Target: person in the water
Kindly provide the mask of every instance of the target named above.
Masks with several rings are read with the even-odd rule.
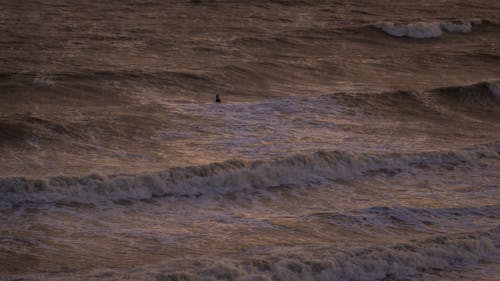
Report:
[[[221,99],[220,99],[218,94],[217,94],[215,99],[215,103],[216,102],[220,103],[221,101]]]

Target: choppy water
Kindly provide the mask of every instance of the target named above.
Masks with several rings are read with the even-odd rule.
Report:
[[[494,1],[377,1],[198,1],[4,1],[0,3],[0,252],[0,280],[500,280],[500,4]],[[215,94],[221,95],[222,104],[213,103]]]

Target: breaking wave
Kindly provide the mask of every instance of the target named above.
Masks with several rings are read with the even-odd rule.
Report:
[[[437,94],[438,98],[442,98],[442,104],[457,104],[468,107],[480,107],[485,108],[492,107],[496,107],[500,105],[500,88],[498,84],[499,83],[492,82],[488,83],[480,83],[473,85],[465,86],[443,87],[445,88],[434,89],[432,92]]]
[[[482,23],[482,19],[472,19],[468,20],[463,20],[455,22],[418,22],[405,24],[390,22],[379,22],[372,25],[374,27],[382,30],[390,35],[398,37],[406,37],[422,39],[423,38],[434,38],[442,36],[443,32],[456,33],[471,33],[473,25],[478,25]]]
[[[500,100],[500,87],[498,83],[490,83],[489,85],[488,83],[488,88],[493,95],[498,99]]]
[[[500,214],[500,205],[488,205],[490,206],[472,207],[434,208],[418,208],[398,207],[378,206],[346,212],[325,211],[313,213],[307,216],[309,220],[317,221],[337,226],[354,231],[364,233],[384,233],[401,231],[405,234],[405,230],[409,229],[421,231],[432,231],[438,229],[448,230],[461,226],[466,217],[480,218],[481,217],[494,217]]]
[[[386,246],[378,246],[349,250],[334,248],[327,248],[315,249],[318,254],[308,255],[303,253],[297,254],[277,254],[267,257],[252,257],[242,261],[227,260],[209,261],[200,261],[197,269],[168,273],[156,273],[156,280],[199,280],[201,276],[206,280],[252,280],[256,281],[285,280],[412,280],[425,273],[453,268],[473,265],[499,252],[497,248],[500,241],[500,226],[489,229],[473,232],[440,236],[409,242],[397,243]],[[131,274],[134,279],[142,279],[141,272]]]
[[[427,91],[420,92],[416,91],[404,91],[388,92],[370,95],[360,96],[340,94],[332,95],[337,98],[341,104],[343,100],[352,103],[353,101],[359,106],[373,104],[375,107],[371,110],[382,111],[404,111],[413,110],[412,114],[415,116],[428,113],[428,109],[432,109],[436,106],[451,106],[455,109],[462,111],[469,109],[491,109],[496,110],[500,108],[500,89],[499,82],[490,81],[469,85],[452,86],[434,89]]]
[[[74,177],[62,176],[39,180],[17,177],[4,178],[0,180],[0,189],[1,201],[4,205],[19,204],[26,202],[55,202],[64,201],[90,202],[126,199],[144,199],[165,196],[185,196],[218,195],[278,186],[291,186],[357,177],[365,175],[381,174],[392,175],[419,169],[440,168],[452,168],[461,165],[473,165],[483,158],[498,158],[500,151],[500,141],[452,151],[433,151],[427,152],[378,154],[374,153],[359,153],[340,151],[319,151],[312,154],[300,154],[285,158],[249,162],[238,160],[234,160],[206,165],[180,168],[173,168],[151,174],[108,176],[93,174],[82,177]]]

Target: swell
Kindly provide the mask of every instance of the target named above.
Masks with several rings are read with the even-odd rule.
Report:
[[[299,78],[315,82],[316,78],[304,71],[303,66],[277,61],[267,62],[249,62],[241,63],[233,62],[214,67],[208,66],[201,70],[145,71],[139,68],[133,69],[99,70],[87,69],[72,71],[4,72],[0,74],[0,86],[4,91],[0,92],[0,101],[18,104],[32,103],[34,99],[40,103],[71,104],[75,103],[97,105],[119,105],[134,103],[134,94],[143,89],[149,89],[162,95],[174,98],[202,100],[211,99],[213,95],[218,94],[237,96],[259,96],[273,94],[266,91],[273,85],[285,85]],[[256,45],[265,45],[264,42],[257,41]],[[239,45],[243,39],[233,43]],[[257,39],[253,38],[247,40],[252,41]]]
[[[331,105],[340,105],[340,109],[333,113],[339,113],[346,117],[363,111],[366,116],[376,114],[389,114],[391,118],[405,119],[409,118],[418,119],[432,118],[437,116],[447,118],[451,111],[454,118],[457,112],[461,114],[487,113],[491,116],[479,116],[491,119],[496,117],[495,112],[500,112],[500,88],[497,82],[482,82],[472,85],[444,87],[423,92],[411,91],[399,91],[368,94],[344,93],[329,94],[317,97],[301,98],[271,99],[265,104],[273,110],[289,114],[293,108],[297,107],[297,112],[305,110],[319,112],[328,115],[333,115]],[[166,116],[170,109],[164,109],[160,103],[153,107],[141,108],[137,104],[137,112],[141,115],[118,112],[108,115],[103,113],[100,115],[90,112],[88,117],[79,122],[60,116],[53,116],[53,113],[41,114],[6,114],[0,117],[0,144],[7,145],[11,147],[25,146],[30,140],[46,140],[56,144],[66,141],[86,142],[90,139],[100,140],[107,135],[107,140],[120,141],[116,136],[125,134],[128,139],[135,139],[140,142],[148,142],[147,136],[151,135],[151,130],[163,126],[167,121],[156,117],[150,113],[162,113],[158,116]],[[61,106],[69,101],[60,101],[56,99],[51,102]],[[246,69],[234,68],[234,72],[246,72]],[[100,103],[102,98],[98,98],[93,102]],[[236,109],[245,105],[234,104]],[[92,100],[87,96],[86,102]],[[109,98],[109,102],[117,103]],[[175,107],[182,108],[182,104]],[[83,110],[81,114],[87,115]],[[229,106],[226,110],[233,109]],[[246,75],[240,74],[241,78]],[[261,105],[256,102],[255,106]]]
[[[304,78],[303,76],[291,74],[286,69],[296,70],[300,68],[311,70],[320,70],[310,66],[303,66],[279,62],[267,62],[265,63],[257,63],[239,66],[235,65],[227,65],[216,69],[218,73],[180,71],[144,72],[139,70],[121,71],[90,71],[82,73],[76,72],[72,73],[62,72],[58,73],[44,72],[0,73],[0,85],[6,89],[13,90],[22,86],[34,87],[38,90],[37,94],[43,94],[43,90],[51,89],[56,91],[60,84],[62,90],[68,90],[70,86],[74,92],[80,89],[90,91],[95,90],[99,91],[99,87],[104,86],[101,90],[112,91],[112,82],[123,82],[142,83],[160,86],[175,86],[194,89],[199,86],[208,91],[216,87],[223,91],[231,81],[241,81],[250,92],[252,87],[262,89],[270,78],[274,81],[290,82],[299,77]],[[485,81],[470,85],[451,86],[429,90],[428,92],[444,94],[449,93],[457,96],[467,94],[471,96],[476,95],[480,98],[495,99],[500,99],[500,89],[497,81]],[[473,54],[479,58],[496,61],[499,57],[495,55],[484,53]],[[63,96],[54,99],[56,103],[70,97],[71,93],[65,92]],[[386,95],[401,96],[403,91],[380,93]],[[16,95],[9,94],[9,102],[16,102]],[[82,86],[90,82],[96,83],[96,87]],[[103,99],[96,94],[95,96],[85,96],[86,99],[98,98]],[[7,91],[2,94],[7,96]],[[119,98],[114,103],[120,102]],[[120,98],[124,100],[123,94]]]
[[[318,98],[322,104],[327,100],[333,104],[339,105],[343,115],[356,115],[361,114],[365,117],[376,115],[385,117],[391,120],[430,120],[433,122],[449,120],[450,121],[454,120],[458,117],[464,120],[481,120],[481,122],[490,122],[494,125],[497,125],[495,121],[500,112],[500,88],[498,82],[482,82],[472,85],[452,86],[428,90],[418,91],[411,90],[386,92],[368,94],[364,93],[339,93],[327,95]],[[323,106],[318,104],[316,108],[323,108]]]
[[[47,71],[43,72],[6,72],[0,73],[0,82],[4,83],[11,81],[15,82],[15,81],[32,84],[33,86],[46,87],[54,86],[60,82],[83,81],[90,81],[94,82],[99,81],[114,81],[129,80],[137,82],[138,81],[163,81],[167,83],[195,81],[206,81],[209,79],[200,73],[185,71],[170,71],[148,72],[137,69],[135,70],[119,70],[109,71],[103,70],[95,71],[89,70],[77,72],[51,72]]]
[[[426,114],[435,109],[436,106],[449,107],[463,111],[470,109],[478,110],[479,109],[486,109],[497,112],[500,108],[500,88],[498,82],[482,82],[470,85],[452,86],[427,90],[421,92],[413,91],[405,91],[387,92],[362,96],[342,95],[346,102],[352,99],[351,96],[355,97],[353,106],[367,104],[371,104],[375,106],[375,110],[382,111],[392,111],[396,112],[413,111],[418,115],[418,112]]]
[[[17,115],[0,118],[0,144],[8,144],[17,146],[25,144],[30,140],[36,140],[45,139],[51,141],[56,141],[61,140],[61,137],[68,137],[72,139],[88,140],[88,137],[85,133],[85,128],[77,128],[73,126],[35,116],[28,114],[17,114]]]
[[[144,199],[163,196],[188,196],[215,195],[257,190],[278,186],[291,186],[372,175],[392,175],[417,170],[440,168],[452,169],[461,165],[476,165],[483,157],[499,159],[500,141],[452,151],[434,151],[414,153],[389,153],[385,154],[357,153],[346,151],[319,151],[312,154],[300,154],[285,158],[249,162],[234,160],[206,165],[180,168],[173,168],[151,174],[107,176],[95,174],[82,177],[54,177],[46,179],[30,179],[22,177],[9,177],[0,180],[0,188],[1,202],[6,205],[27,203],[71,201],[82,202],[95,202],[126,199]]]

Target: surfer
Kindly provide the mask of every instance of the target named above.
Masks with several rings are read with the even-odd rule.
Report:
[[[220,99],[218,94],[217,93],[215,100],[215,102],[220,103],[221,101],[221,99]]]

